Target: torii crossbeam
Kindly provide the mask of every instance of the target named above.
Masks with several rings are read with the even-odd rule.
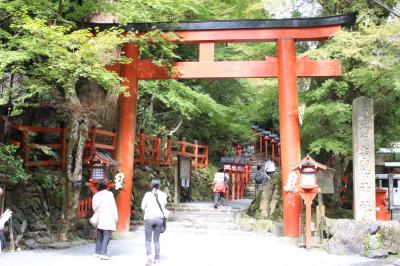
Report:
[[[132,180],[134,157],[134,145],[136,126],[136,113],[138,80],[159,79],[210,79],[233,78],[278,78],[281,150],[281,160],[282,182],[284,187],[292,165],[300,161],[300,135],[298,107],[297,77],[336,77],[341,76],[341,62],[334,60],[311,60],[307,58],[297,58],[295,42],[300,41],[318,41],[325,40],[335,34],[344,26],[352,25],[356,19],[354,14],[315,18],[264,20],[216,21],[172,23],[146,24],[126,24],[125,31],[133,30],[145,33],[155,27],[164,31],[173,31],[179,36],[181,44],[199,44],[199,60],[195,62],[177,62],[173,64],[176,70],[175,74],[169,74],[162,68],[153,64],[148,60],[140,60],[139,47],[133,44],[126,44],[123,48],[126,56],[132,59],[131,63],[113,68],[126,80],[124,84],[130,93],[130,97],[121,97],[120,104],[117,157],[121,164],[121,170],[125,175],[125,186],[118,196],[117,200],[119,215],[118,230],[125,231],[129,229],[130,210],[131,206]],[[214,61],[214,43],[232,43],[234,42],[276,42],[276,57],[267,57],[262,61]],[[301,209],[300,195],[283,192],[284,224],[284,232],[286,236],[299,236],[299,216]],[[113,24],[94,24],[101,29],[119,25]]]

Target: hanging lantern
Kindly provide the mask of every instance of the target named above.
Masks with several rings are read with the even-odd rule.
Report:
[[[96,163],[92,165],[91,179],[92,178],[93,180],[97,180],[104,179],[105,177],[105,170],[103,165],[99,163]]]

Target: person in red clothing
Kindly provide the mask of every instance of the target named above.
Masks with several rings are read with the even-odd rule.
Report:
[[[217,209],[219,205],[223,205],[224,201],[224,196],[226,189],[227,184],[228,176],[224,171],[223,169],[219,169],[219,170],[214,176],[213,186],[214,200],[214,208]]]

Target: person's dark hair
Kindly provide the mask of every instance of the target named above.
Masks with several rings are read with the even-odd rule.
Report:
[[[154,188],[159,189],[160,185],[160,180],[158,179],[152,179],[151,184],[152,188]]]
[[[219,168],[218,172],[224,172],[224,168]]]
[[[107,184],[105,179],[100,179],[98,182],[97,187],[98,191],[101,191],[107,188]]]
[[[261,165],[257,165],[257,170],[261,170]]]

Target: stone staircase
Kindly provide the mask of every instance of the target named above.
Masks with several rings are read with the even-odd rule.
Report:
[[[168,220],[168,230],[176,232],[200,234],[208,233],[227,234],[232,234],[232,231],[237,231],[241,229],[235,222],[235,213],[238,212],[243,211],[248,207],[251,202],[251,199],[240,199],[242,200],[227,201],[224,206],[219,206],[218,209],[214,209],[212,202],[204,202],[182,203],[170,208],[172,212]]]
[[[167,223],[167,232],[175,232],[187,234],[217,234],[228,235],[236,233],[240,233],[240,226],[235,223],[235,213],[244,211],[248,208],[255,196],[255,188],[253,180],[253,176],[256,170],[258,164],[264,165],[264,160],[254,156],[252,162],[250,178],[250,183],[245,192],[244,198],[239,200],[226,200],[224,206],[219,206],[218,209],[214,209],[212,202],[199,202],[181,203],[175,206],[173,205],[167,206],[171,213]],[[144,230],[141,226],[138,230]]]

